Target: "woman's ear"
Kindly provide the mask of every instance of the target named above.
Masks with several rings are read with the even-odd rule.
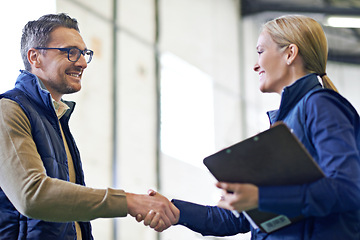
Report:
[[[29,62],[32,67],[39,68],[41,63],[40,59],[40,55],[39,50],[37,50],[34,48],[30,48],[27,53],[27,58]]]
[[[286,60],[288,65],[292,64],[296,58],[298,56],[299,52],[298,46],[294,44],[290,44],[287,49],[287,56],[286,54],[287,59]]]

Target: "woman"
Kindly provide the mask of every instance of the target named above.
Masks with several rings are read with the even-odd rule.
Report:
[[[259,73],[260,83],[260,91],[265,92],[275,92],[281,94],[280,110],[268,112],[271,125],[280,120],[288,126],[304,145],[323,171],[327,177],[309,184],[286,186],[257,186],[250,184],[217,183],[218,187],[224,190],[223,196],[217,207],[202,206],[178,200],[173,200],[174,205],[180,210],[180,218],[178,223],[204,235],[226,236],[248,231],[252,231],[252,239],[311,239],[315,240],[348,239],[360,239],[360,159],[359,155],[360,133],[360,123],[358,114],[348,101],[338,94],[336,89],[326,74],[327,53],[327,43],[325,35],[319,23],[311,18],[304,16],[284,16],[268,22],[264,25],[258,40],[257,49],[259,56],[253,70]],[[254,229],[242,213],[237,219],[229,210],[235,210],[239,212],[257,207],[263,211],[272,212],[289,216],[303,215],[305,219],[295,223],[269,234],[263,233],[258,229]],[[151,216],[146,216],[144,224],[150,224]],[[153,221],[151,227],[156,226]]]

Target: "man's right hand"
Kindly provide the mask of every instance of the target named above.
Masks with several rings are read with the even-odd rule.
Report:
[[[155,230],[161,232],[168,228],[172,225],[177,223],[179,219],[180,212],[167,198],[153,190],[149,190],[148,195],[142,195],[130,193],[126,193],[127,197],[128,208],[128,212],[131,216],[135,217],[138,222],[144,220],[144,225],[149,226]]]

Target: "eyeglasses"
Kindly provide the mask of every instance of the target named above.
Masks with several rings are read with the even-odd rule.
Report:
[[[34,49],[41,50],[51,50],[53,49],[61,51],[67,52],[67,56],[69,61],[72,62],[77,62],[82,54],[84,56],[87,63],[90,63],[92,59],[93,53],[93,51],[88,49],[83,50],[79,50],[81,49],[75,47],[65,48],[51,48],[41,47],[37,47]]]

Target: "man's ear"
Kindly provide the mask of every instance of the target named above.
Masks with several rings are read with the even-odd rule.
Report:
[[[299,54],[299,50],[298,46],[294,44],[290,44],[287,50],[287,64],[289,65],[294,62],[294,61],[298,55]]]
[[[32,67],[39,68],[41,65],[40,54],[39,50],[37,50],[34,48],[30,48],[27,53],[27,58],[29,62]]]

